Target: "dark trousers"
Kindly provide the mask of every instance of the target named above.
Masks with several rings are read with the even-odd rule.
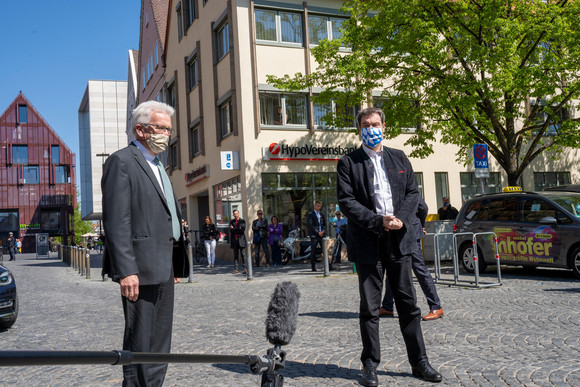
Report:
[[[316,249],[319,244],[322,248],[322,237],[321,237],[317,235],[315,236],[310,236],[311,242],[311,246],[310,259],[311,265],[314,269],[315,266],[316,260]]]
[[[10,259],[11,261],[15,260],[15,247],[10,247],[8,248],[9,252]]]
[[[399,317],[399,324],[406,345],[409,362],[412,366],[416,366],[422,360],[426,360],[427,358],[421,327],[421,312],[417,305],[412,279],[411,264],[411,255],[401,255],[396,238],[394,233],[387,233],[387,237],[381,238],[380,257],[376,264],[367,265],[356,263],[359,280],[360,304],[360,313],[359,318],[363,348],[361,359],[364,365],[370,359],[376,367],[380,362],[379,313],[385,269],[392,290]]]
[[[261,238],[260,242],[256,243],[254,243],[255,255],[255,265],[259,267],[260,259],[260,247],[262,247],[264,251],[266,259],[266,263],[270,265],[270,256],[268,246],[268,240],[265,238]]]
[[[425,264],[421,251],[421,241],[419,238],[418,243],[418,248],[412,255],[412,269],[420,285],[428,303],[430,310],[436,310],[441,309],[441,305],[432,276]],[[388,282],[388,278],[385,281],[385,294],[382,303],[382,307],[387,310],[393,311],[393,295]]]
[[[174,301],[174,285],[173,278],[165,284],[139,286],[139,296],[136,302],[129,301],[126,297],[122,297],[122,302],[125,319],[125,328],[123,344],[123,350],[134,352],[170,353],[171,343]],[[167,369],[167,364],[137,364],[123,366],[123,386],[162,386]]]
[[[245,249],[242,247],[237,243],[235,243],[233,247],[234,257],[234,269],[236,270],[238,269],[239,261],[239,257],[241,254],[241,262],[242,268],[245,268]],[[251,262],[251,258],[250,256],[250,260]]]
[[[281,254],[281,250],[279,245],[277,242],[271,245],[272,253],[272,260],[274,265],[282,266]]]

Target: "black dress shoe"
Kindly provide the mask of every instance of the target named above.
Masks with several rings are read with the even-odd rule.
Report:
[[[317,271],[316,267],[313,266],[312,269],[313,272],[316,272]]]
[[[437,383],[442,381],[442,375],[430,366],[429,362],[425,360],[421,362],[416,366],[412,366],[412,373],[413,375],[422,379],[426,381],[433,382]]]
[[[364,386],[370,387],[374,387],[378,386],[378,379],[376,371],[376,368],[369,362],[363,369],[363,371],[361,379],[361,384]]]

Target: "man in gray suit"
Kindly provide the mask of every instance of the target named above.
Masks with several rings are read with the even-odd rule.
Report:
[[[147,352],[170,353],[174,300],[174,286],[189,270],[185,247],[180,224],[181,214],[169,179],[157,156],[166,149],[171,132],[171,117],[174,111],[171,106],[155,101],[146,101],[133,110],[132,131],[136,139],[127,147],[112,154],[105,163],[101,185],[103,197],[103,221],[106,234],[106,244],[102,271],[120,284],[125,322],[123,349],[134,352]],[[124,386],[161,386],[167,370],[167,364],[123,365]]]
[[[420,324],[422,314],[416,303],[411,271],[411,255],[417,247],[415,235],[409,231],[417,210],[419,194],[413,170],[408,159],[402,151],[381,146],[385,126],[383,110],[375,108],[361,110],[357,117],[357,124],[363,143],[362,147],[341,158],[337,166],[337,195],[339,206],[350,222],[347,237],[348,259],[356,263],[359,281],[360,305],[359,317],[363,347],[361,358],[364,367],[361,382],[365,386],[378,386],[376,369],[380,361],[379,310],[384,276],[386,272],[399,314],[399,324],[407,348],[408,358],[414,375],[431,382],[440,382],[443,377],[429,365]]]

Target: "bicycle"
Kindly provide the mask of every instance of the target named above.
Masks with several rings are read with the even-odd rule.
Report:
[[[192,249],[193,253],[193,259],[196,264],[204,265],[207,264],[207,254],[204,242],[199,240],[199,232],[202,230],[190,230],[189,233],[194,233],[194,237]]]

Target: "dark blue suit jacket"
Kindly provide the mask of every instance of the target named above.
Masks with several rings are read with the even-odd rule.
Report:
[[[372,162],[363,149],[359,148],[339,160],[337,167],[337,196],[340,209],[348,218],[349,228],[347,235],[347,247],[349,261],[365,264],[374,264],[378,261],[380,252],[379,248],[381,238],[386,237],[386,232],[383,228],[383,217],[375,212],[373,180],[374,173]],[[412,167],[406,155],[401,151],[393,148],[383,147],[383,157],[392,193],[394,215],[403,222],[403,229],[388,231],[396,234],[401,253],[405,255],[410,254],[417,248],[415,233],[412,229],[413,222],[416,218],[418,202],[420,196]]]

